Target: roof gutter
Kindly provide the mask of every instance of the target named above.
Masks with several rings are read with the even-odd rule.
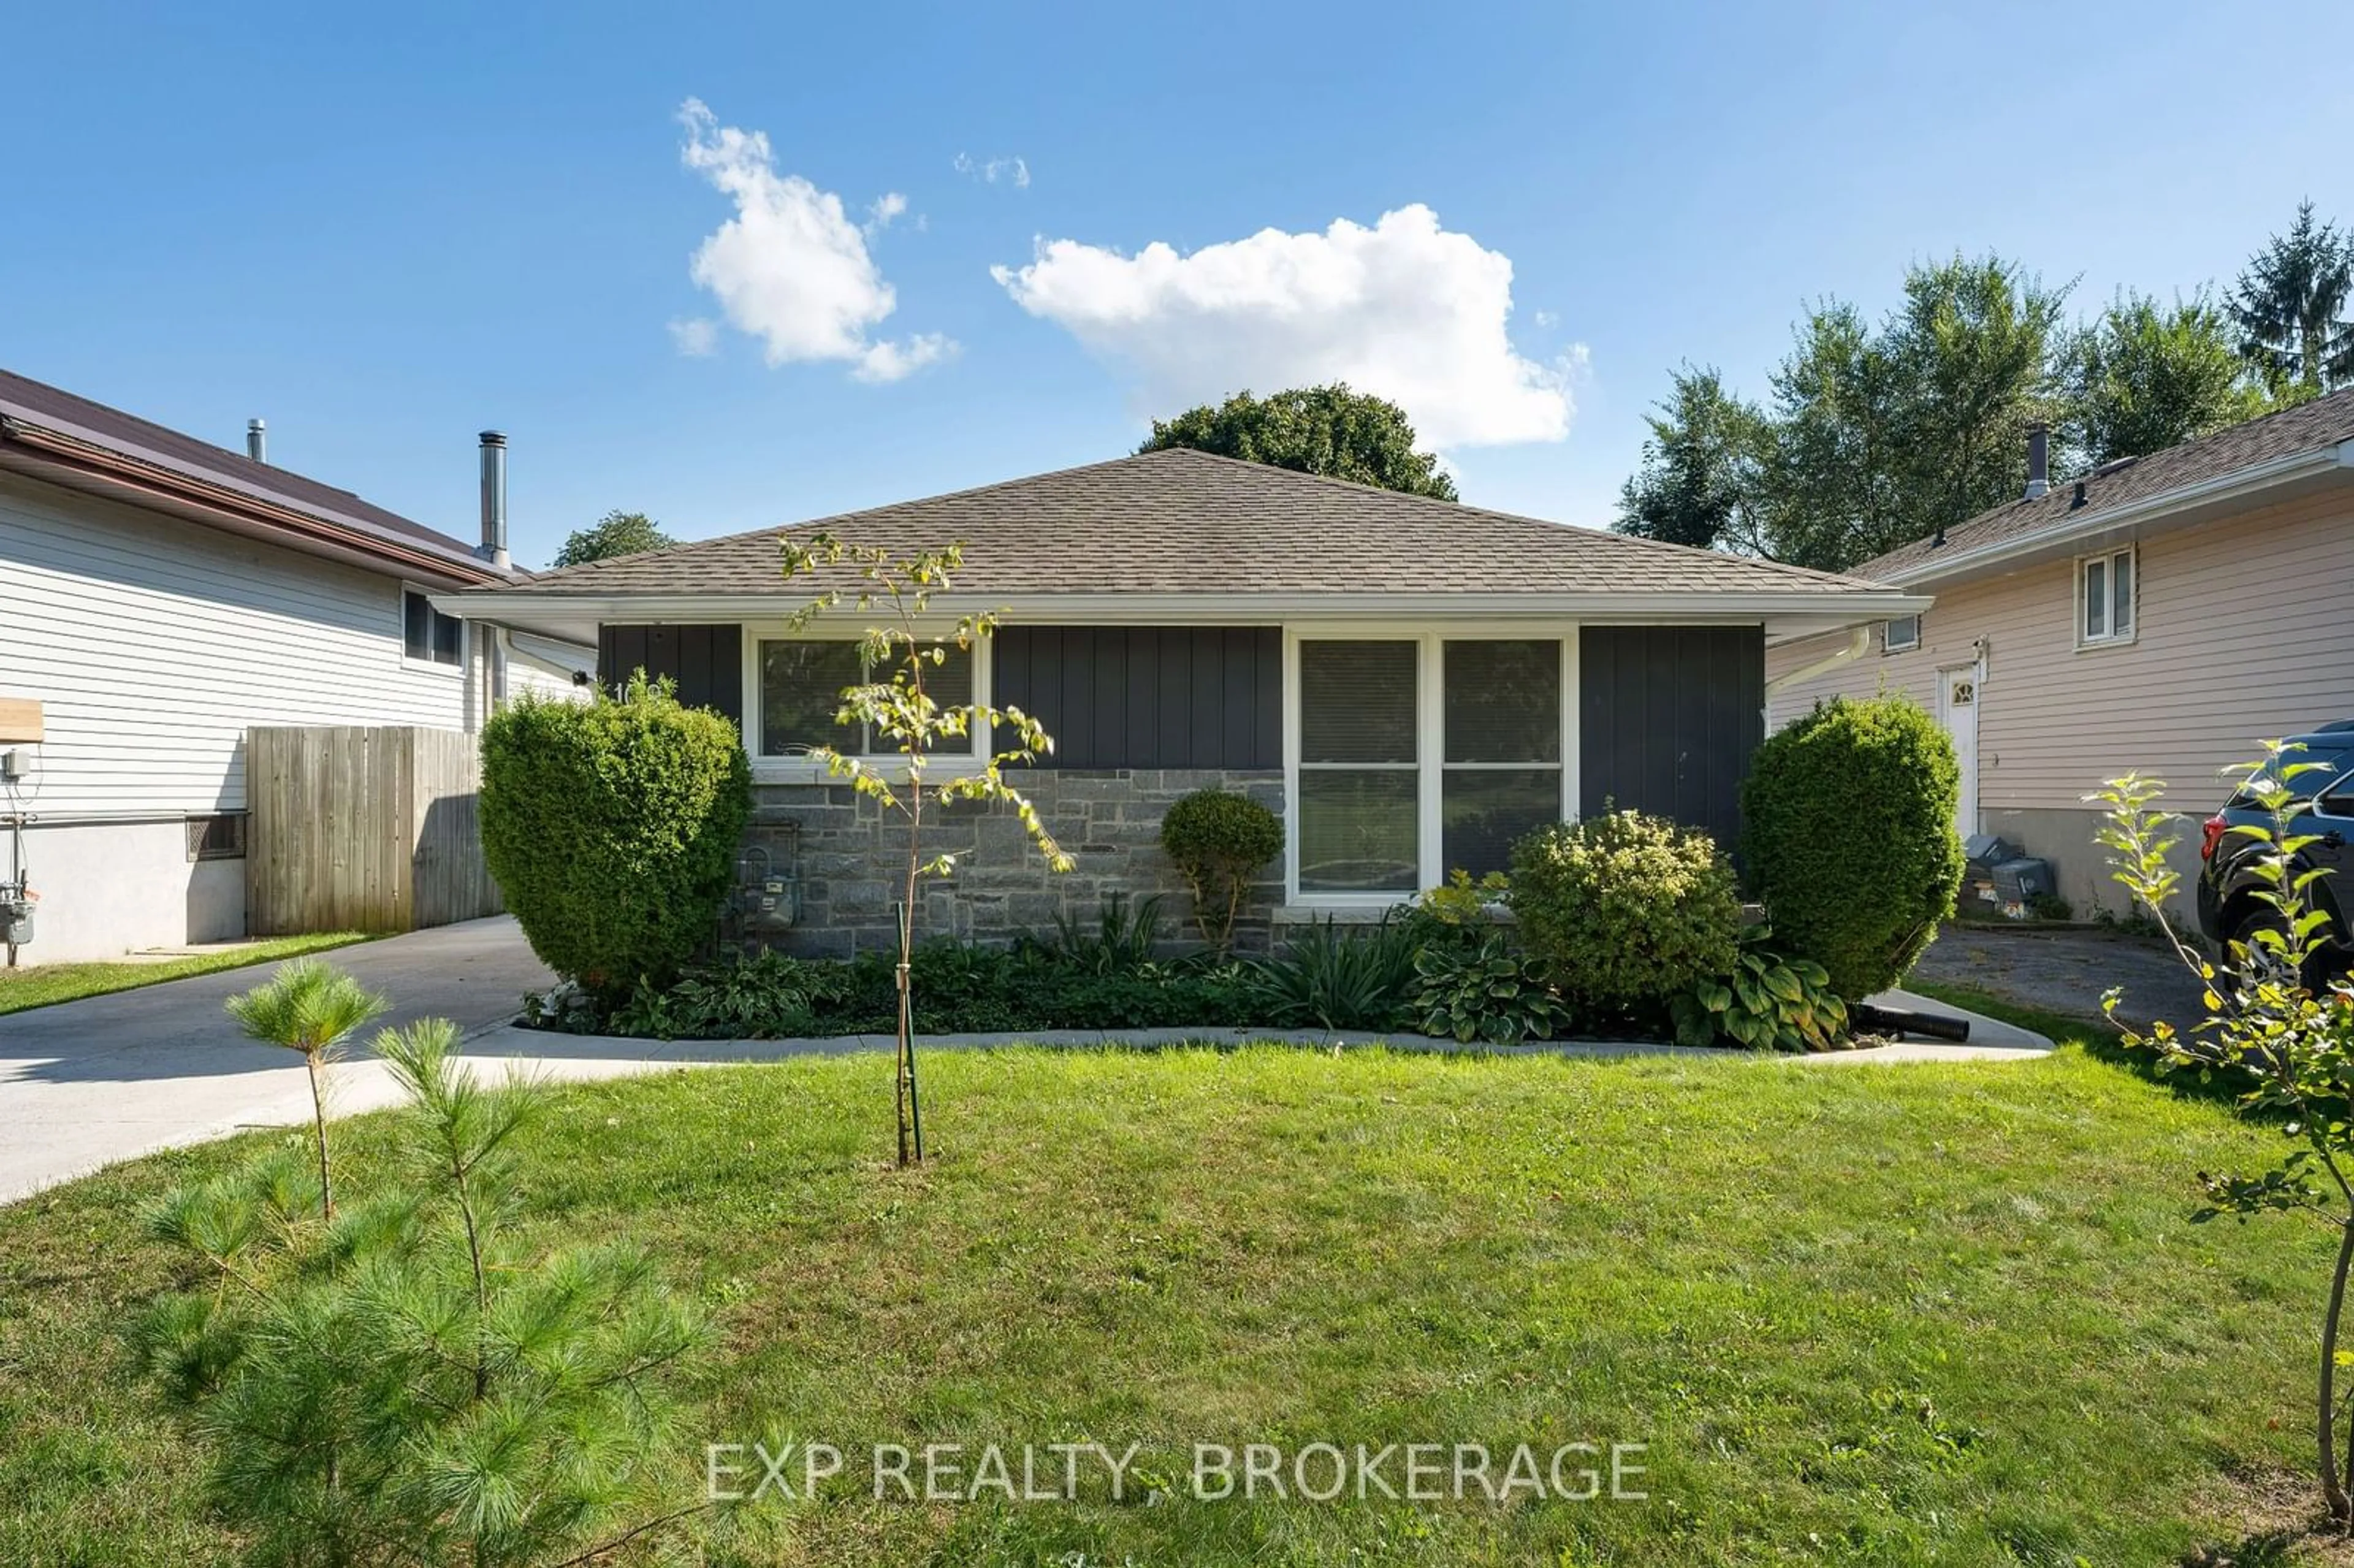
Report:
[[[1848,645],[1831,654],[1767,680],[1765,685],[1765,693],[1769,701],[1781,691],[1828,673],[1861,657],[1869,650],[1872,632],[1869,623],[1853,627]]]
[[[375,536],[157,465],[125,456],[85,440],[23,421],[13,416],[0,415],[0,445],[21,447],[52,461],[29,472],[58,483],[52,464],[85,472],[105,482],[110,492],[121,491],[200,510],[250,532],[288,535],[347,558],[355,556],[404,568],[427,579],[468,585],[503,583],[511,579],[480,562],[438,554]]]
[[[1242,624],[1321,619],[1474,616],[1570,619],[1596,622],[1721,624],[1752,622],[1769,616],[1843,617],[1858,622],[1925,613],[1934,598],[1893,588],[1808,592],[1743,591],[1495,593],[1197,593],[941,594],[930,602],[936,617],[996,611],[1027,620],[1117,623]],[[433,595],[436,609],[470,620],[497,621],[584,618],[604,622],[642,624],[781,620],[804,608],[807,599],[799,594],[580,594],[491,588]],[[847,609],[832,612],[838,620],[856,613]]]
[[[1941,552],[1930,559],[1887,572],[1881,579],[1903,588],[1926,585],[1991,567],[2125,527],[2145,524],[2193,508],[2245,499],[2282,484],[2327,476],[2334,471],[2354,469],[2354,440],[2327,447],[2289,454],[2091,514],[2076,521],[1948,555]]]

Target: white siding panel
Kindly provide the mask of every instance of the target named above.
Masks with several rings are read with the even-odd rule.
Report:
[[[10,476],[0,476],[0,690],[44,702],[48,740],[35,750],[30,810],[49,818],[243,810],[243,736],[249,725],[414,725],[471,728],[477,685],[465,667],[422,665],[402,658],[401,580]]]
[[[1974,640],[1984,639],[1988,660],[1978,706],[1982,805],[1986,810],[2074,808],[2105,779],[2134,768],[2168,779],[2177,809],[2205,810],[2216,801],[2220,768],[2253,755],[2258,742],[2354,715],[2354,502],[2342,490],[2146,539],[2139,545],[2137,641],[2080,650],[2075,646],[2073,564],[2062,561],[1939,592],[1918,652],[1883,657],[1875,651],[1828,675],[1776,694],[1768,721],[1785,725],[1824,694],[1868,695],[1882,683],[1930,702],[1937,668],[1969,662]],[[1825,637],[1771,652],[1768,677],[1835,652],[1841,640]]]

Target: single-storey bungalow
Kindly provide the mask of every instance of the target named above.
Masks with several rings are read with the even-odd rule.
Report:
[[[1283,921],[1381,910],[1460,869],[1500,869],[1511,842],[1535,826],[1618,805],[1669,814],[1734,842],[1739,785],[1764,725],[1768,647],[1925,610],[1927,598],[1855,578],[1654,543],[1178,450],[1130,457],[796,525],[902,553],[963,543],[966,569],[931,605],[942,625],[967,610],[1002,610],[1000,633],[942,673],[952,693],[1034,714],[1055,738],[1054,754],[1021,779],[1079,868],[1055,877],[1026,850],[1018,823],[983,812],[952,817],[936,842],[962,854],[957,889],[918,914],[928,930],[1000,938],[1066,914],[1089,918],[1105,895],[1177,893],[1156,832],[1170,802],[1206,785],[1248,792],[1283,813],[1289,844],[1244,929],[1255,943]],[[891,843],[871,805],[826,778],[811,747],[857,742],[832,722],[838,691],[859,679],[858,612],[846,607],[791,627],[811,583],[784,577],[778,531],[766,529],[435,596],[451,614],[545,638],[595,641],[605,683],[642,667],[740,725],[757,786],[753,843],[799,885],[798,950],[842,953],[892,939]]]
[[[2031,437],[2029,483],[2022,497],[1859,566],[1856,574],[1935,599],[1934,609],[1870,628],[1779,643],[1767,656],[1777,726],[1831,694],[1908,693],[1939,715],[1953,736],[1962,768],[1962,830],[1992,833],[2053,864],[2059,891],[2079,912],[2126,906],[2095,839],[2099,813],[2083,797],[2131,768],[2168,781],[2171,808],[2202,818],[2230,794],[2220,769],[2257,754],[2257,743],[2354,717],[2354,389],[2151,453],[2112,461],[2052,483]],[[2198,869],[2198,832],[2185,832],[2176,857],[2187,886]]]
[[[485,536],[473,545],[268,461],[259,420],[235,452],[44,384],[0,371],[0,885],[26,884],[39,899],[27,940],[8,951],[9,962],[45,963],[243,937],[248,931],[248,730],[256,726],[392,726],[472,731],[510,690],[564,690],[592,663],[591,646],[469,628],[430,602],[441,590],[523,580],[505,557],[504,439],[483,440]]]

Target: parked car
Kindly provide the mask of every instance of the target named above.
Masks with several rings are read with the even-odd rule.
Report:
[[[2354,720],[2347,720],[2291,738],[2304,748],[2289,760],[2321,765],[2287,781],[2292,791],[2310,807],[2295,814],[2290,832],[2317,838],[2300,853],[2298,868],[2326,871],[2308,889],[2309,901],[2329,916],[2329,949],[2322,958],[2325,973],[2343,972],[2354,964],[2354,933],[2344,916],[2354,897]],[[2255,895],[2267,886],[2252,869],[2266,846],[2262,840],[2229,831],[2238,825],[2272,827],[2272,815],[2243,790],[2202,824],[2201,869],[2197,886],[2197,912],[2201,931],[2219,945],[2248,941],[2255,930],[2278,921],[2277,911]]]

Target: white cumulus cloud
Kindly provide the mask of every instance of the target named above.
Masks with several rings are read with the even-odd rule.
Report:
[[[1544,365],[1516,353],[1508,335],[1512,262],[1464,234],[1444,230],[1431,208],[1417,203],[1385,214],[1371,228],[1340,218],[1322,232],[1287,233],[1273,228],[1183,254],[1158,240],[1133,256],[1070,239],[1041,240],[1028,266],[991,268],[992,276],[1026,312],[1063,326],[1093,352],[1129,370],[1146,409],[1161,416],[1248,387],[1260,393],[1338,380],[1400,403],[1425,441],[1437,448],[1563,440],[1572,418],[1568,360]]]
[[[1025,188],[1031,184],[1031,175],[1025,160],[1020,156],[1005,156],[977,160],[967,153],[960,152],[951,162],[955,171],[993,185],[1004,180],[1017,188]]]
[[[727,324],[761,340],[768,364],[834,361],[849,364],[854,377],[873,381],[895,380],[954,352],[954,343],[935,333],[894,342],[871,336],[896,307],[896,294],[869,253],[866,232],[846,215],[841,197],[796,175],[779,175],[766,134],[722,126],[702,101],[689,99],[679,115],[687,133],[682,161],[735,203],[736,214],[703,240],[692,258],[690,275],[716,300]],[[878,225],[904,210],[905,198],[886,194],[870,210]],[[691,328],[677,336],[683,352],[696,352]]]

